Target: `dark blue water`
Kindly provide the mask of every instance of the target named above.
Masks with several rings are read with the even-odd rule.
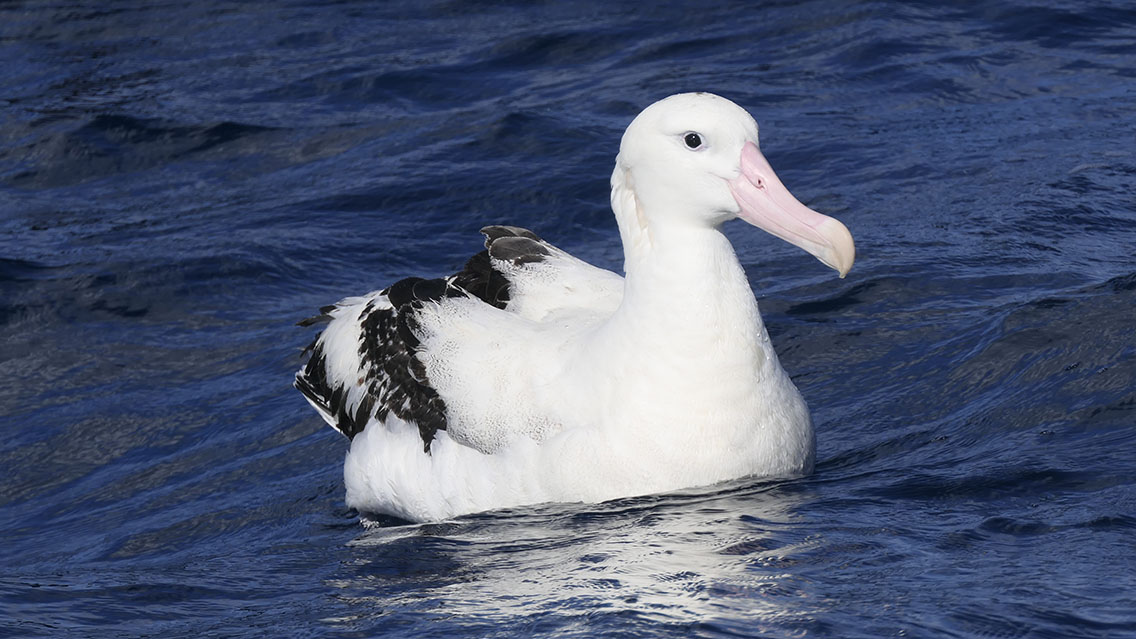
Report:
[[[1127,2],[1041,3],[787,2],[708,7],[612,3],[390,3],[54,2],[0,3],[0,636],[528,637],[1136,637],[1136,7]],[[799,250],[743,225],[729,228],[784,364],[808,400],[818,426],[819,466],[811,478],[771,484],[753,481],[597,505],[549,505],[467,517],[447,524],[367,528],[343,504],[341,469],[345,446],[289,386],[310,333],[292,325],[322,305],[411,274],[443,275],[479,247],[478,227],[499,222],[527,226],[583,258],[618,270],[622,251],[607,204],[607,182],[622,129],[643,106],[672,92],[717,92],[748,108],[761,123],[764,153],[801,200],[846,222],[858,241],[858,263],[845,281]]]

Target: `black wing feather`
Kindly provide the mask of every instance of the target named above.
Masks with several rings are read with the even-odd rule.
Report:
[[[446,404],[430,383],[424,367],[416,354],[420,348],[418,314],[423,305],[450,297],[472,296],[503,310],[511,299],[510,283],[504,273],[494,268],[494,260],[522,264],[536,262],[551,254],[551,247],[528,229],[508,226],[489,226],[481,229],[486,238],[486,249],[471,257],[462,270],[447,278],[406,278],[395,283],[380,293],[390,304],[377,306],[372,299],[359,315],[359,375],[357,379],[337,381],[329,379],[324,345],[319,336],[305,351],[310,357],[295,379],[295,387],[323,413],[331,417],[335,428],[350,439],[362,432],[373,417],[381,421],[392,414],[405,421],[417,425],[426,453],[438,431],[446,429]],[[336,305],[321,307],[319,315],[299,322],[302,327],[323,321],[335,321]],[[365,385],[366,391],[355,407],[348,406],[348,383]]]

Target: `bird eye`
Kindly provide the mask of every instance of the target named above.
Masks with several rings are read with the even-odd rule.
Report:
[[[703,141],[699,134],[691,132],[684,135],[684,142],[688,148],[694,150],[702,146]]]

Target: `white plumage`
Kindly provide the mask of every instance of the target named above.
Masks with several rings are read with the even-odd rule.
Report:
[[[344,469],[348,504],[362,512],[385,513],[416,521],[437,520],[472,512],[543,501],[594,501],[701,485],[746,476],[790,477],[811,472],[815,451],[813,428],[805,403],[777,360],[744,272],[719,225],[737,216],[811,252],[843,276],[852,265],[854,250],[850,233],[837,221],[806,208],[789,194],[757,149],[757,125],[744,110],[721,97],[703,93],[674,95],[643,110],[624,133],[612,178],[612,204],[625,250],[625,278],[584,263],[520,228],[486,227],[487,251],[474,257],[464,271],[444,280],[412,280],[323,309],[329,324],[312,346],[312,356],[295,383],[330,425],[352,438]]]

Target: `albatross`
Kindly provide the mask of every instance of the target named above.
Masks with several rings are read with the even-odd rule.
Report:
[[[301,325],[326,322],[295,379],[295,386],[328,424],[351,440],[343,468],[347,504],[362,513],[385,514],[416,522],[443,520],[464,514],[541,502],[591,502],[707,485],[743,477],[787,478],[811,473],[815,456],[814,428],[805,402],[779,362],[745,273],[720,226],[736,217],[801,248],[844,276],[855,259],[853,240],[845,225],[802,204],[787,190],[759,150],[757,123],[743,108],[708,92],[672,95],[647,107],[630,123],[622,138],[611,179],[611,203],[624,249],[624,276],[580,261],[526,229],[510,226],[483,227],[486,247],[453,276],[435,279],[408,278],[366,295],[343,299]]]

